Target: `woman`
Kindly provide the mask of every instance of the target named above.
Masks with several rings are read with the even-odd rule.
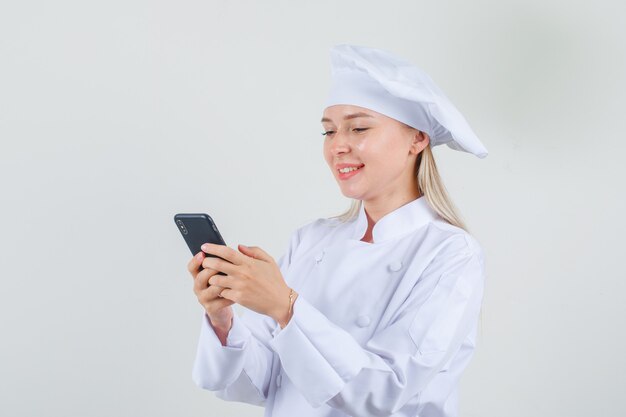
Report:
[[[457,416],[459,377],[473,353],[484,282],[484,251],[459,220],[438,175],[430,147],[441,144],[485,158],[487,152],[464,119],[424,72],[385,51],[341,44],[332,49],[333,86],[323,116],[325,158],[344,195],[354,200],[353,208],[342,216],[310,222],[293,232],[287,251],[277,262],[261,248],[239,245],[238,251],[225,246],[208,244],[187,265],[194,279],[194,290],[205,311],[193,374],[194,382],[223,399],[266,406],[265,416]],[[232,312],[234,302],[247,308],[241,318]],[[203,251],[224,258],[206,257]]]

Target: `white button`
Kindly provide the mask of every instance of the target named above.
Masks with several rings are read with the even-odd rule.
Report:
[[[317,255],[316,255],[315,259],[317,263],[321,262],[322,259],[324,255],[324,252],[323,251],[321,252]]]
[[[399,271],[402,267],[402,262],[398,261],[394,261],[388,265],[388,268],[392,271]]]
[[[281,386],[282,378],[282,374],[279,373],[276,378],[276,386],[279,387]]]
[[[364,315],[357,317],[357,325],[360,327],[366,327],[370,324],[371,320],[369,316],[365,315]]]

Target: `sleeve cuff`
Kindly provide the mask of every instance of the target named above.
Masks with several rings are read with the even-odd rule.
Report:
[[[250,343],[250,332],[235,313],[232,326],[227,337],[227,346],[222,345],[213,328],[207,315],[203,314],[200,336],[192,376],[197,385],[209,390],[216,390],[221,389],[230,384],[239,376],[244,367],[246,359],[247,344]]]
[[[252,335],[248,327],[243,324],[241,319],[235,311],[233,318],[232,325],[227,337],[227,343],[225,347],[243,349],[245,346],[246,341],[250,340]]]
[[[270,346],[279,356],[286,374],[296,387],[313,407],[318,407],[325,403],[341,391],[348,381],[355,377],[368,362],[368,356],[350,334],[330,321],[327,317],[299,295],[294,303],[292,317],[288,324],[281,330],[279,325],[273,333],[274,337],[269,342]]]

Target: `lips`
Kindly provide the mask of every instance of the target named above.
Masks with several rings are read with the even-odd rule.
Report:
[[[335,165],[336,169],[339,170],[339,169],[355,167],[360,168],[364,166],[364,164],[356,163],[340,163]]]
[[[338,171],[338,178],[341,180],[345,180],[350,178],[360,173],[364,166],[362,163],[359,168],[360,169],[355,170],[345,173]],[[358,167],[358,165],[347,165],[349,166],[353,166]]]

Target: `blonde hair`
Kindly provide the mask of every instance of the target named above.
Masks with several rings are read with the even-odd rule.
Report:
[[[468,232],[469,231],[465,223],[460,216],[456,207],[449,196],[437,169],[434,157],[429,143],[417,156],[415,169],[417,178],[419,196],[424,196],[431,207],[439,216],[447,222]],[[331,217],[337,219],[342,222],[347,222],[355,218],[358,214],[362,204],[361,200],[352,199],[350,208],[345,212],[339,215]]]

